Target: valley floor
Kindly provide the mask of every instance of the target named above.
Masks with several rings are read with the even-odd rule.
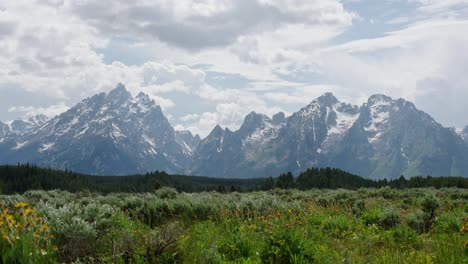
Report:
[[[412,189],[396,190],[392,188],[348,190],[275,190],[263,192],[221,194],[216,192],[192,193],[179,193],[173,189],[165,187],[151,193],[134,194],[122,193],[103,195],[87,192],[72,193],[60,191],[29,191],[21,195],[2,195],[0,202],[0,263],[222,263],[468,263],[468,189]]]

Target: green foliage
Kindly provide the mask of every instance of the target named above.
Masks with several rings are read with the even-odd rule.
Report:
[[[102,193],[121,192],[151,192],[164,186],[176,188],[178,191],[193,192],[198,192],[216,190],[221,187],[228,191],[233,185],[236,191],[251,191],[260,189],[266,181],[265,179],[234,179],[212,178],[193,176],[171,175],[164,172],[157,171],[148,173],[144,175],[118,176],[91,176],[73,172],[68,170],[64,171],[38,167],[34,165],[27,164],[23,165],[19,164],[17,165],[0,165],[0,180],[3,184],[2,193],[10,194],[15,193],[23,193],[29,190],[50,190],[59,189],[74,192],[79,192],[85,190],[89,190]]]
[[[424,213],[420,211],[410,213],[407,217],[407,225],[412,228],[416,231],[420,233],[422,233],[426,231],[425,219],[425,215]]]
[[[297,263],[309,263],[314,261],[313,255],[315,251],[312,244],[307,240],[299,230],[277,229],[272,235],[267,238],[265,245],[260,256],[262,263],[280,264]]]
[[[276,187],[278,188],[285,189],[289,189],[294,187],[295,185],[294,181],[294,177],[291,172],[286,173],[288,174],[283,174],[278,177],[276,181]]]
[[[400,216],[400,215],[395,209],[391,208],[386,208],[381,212],[379,220],[379,225],[384,228],[388,229],[396,226],[401,223]]]
[[[377,187],[377,182],[354,175],[338,169],[326,168],[319,169],[317,168],[307,169],[307,170],[299,175],[297,179],[297,185],[299,188],[304,190],[314,188],[325,188],[334,189],[338,188],[355,189],[362,187]]]
[[[323,189],[344,189],[355,190],[360,188],[369,187],[377,188],[384,187],[381,194],[385,198],[391,199],[395,189],[430,187],[440,188],[449,187],[468,188],[468,178],[458,177],[414,177],[409,179],[401,178],[388,181],[386,179],[377,181],[363,178],[338,169],[328,168],[311,168],[302,173],[295,179],[291,173],[282,174],[276,178],[238,179],[213,178],[193,176],[171,175],[164,172],[155,171],[143,175],[121,176],[95,176],[85,175],[66,170],[64,171],[42,168],[29,164],[19,165],[0,165],[0,193],[10,194],[26,192],[30,190],[53,190],[58,189],[73,192],[91,192],[108,193],[129,192],[134,193],[153,192],[164,187],[172,187],[178,191],[191,192],[216,191],[221,193],[234,192],[244,192],[264,190],[270,190],[274,188],[289,189],[296,188],[302,190],[308,190],[316,188]],[[454,193],[452,197],[468,198],[465,194]]]
[[[390,188],[349,190],[314,190],[304,191],[285,189],[244,193],[220,193],[215,191],[195,193],[179,192],[175,189],[162,187],[155,191],[144,193],[116,193],[104,195],[89,191],[72,193],[63,191],[29,191],[21,195],[2,195],[0,204],[5,208],[13,208],[20,202],[27,202],[43,223],[47,223],[48,233],[41,242],[48,254],[30,261],[26,255],[18,252],[30,252],[29,247],[33,244],[34,232],[17,240],[24,241],[23,247],[14,247],[0,239],[1,253],[7,263],[219,263],[463,263],[468,257],[465,244],[468,239],[468,208],[463,197],[467,197],[468,191],[464,189],[436,189],[432,188],[399,190]],[[427,224],[429,219],[431,224],[429,230]],[[436,217],[431,218],[432,211]]]
[[[382,213],[380,208],[372,208],[374,209],[367,210],[363,213],[362,220],[364,221],[365,225],[375,225],[379,224],[381,217],[381,213]]]
[[[165,199],[174,199],[177,195],[178,193],[176,189],[171,187],[163,187],[161,188],[156,190],[155,193],[158,198]]]
[[[355,226],[350,219],[350,218],[343,215],[330,215],[326,220],[322,222],[322,226],[324,231],[329,235],[333,237],[339,238],[343,238],[352,235],[354,231],[354,226]]]
[[[0,263],[49,263],[54,260],[55,254],[55,248],[51,241],[50,229],[47,220],[42,217],[38,216],[37,212],[27,203],[23,202],[18,202],[14,205],[7,205],[0,200]]]

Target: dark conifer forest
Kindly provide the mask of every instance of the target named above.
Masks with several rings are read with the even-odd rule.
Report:
[[[4,193],[22,193],[29,190],[52,190],[57,189],[75,192],[86,190],[103,193],[122,192],[149,192],[164,187],[172,187],[179,191],[190,192],[212,191],[225,192],[231,192],[235,191],[242,192],[275,189],[273,188],[307,190],[316,188],[321,189],[356,189],[368,187],[383,187],[387,186],[400,189],[407,188],[436,187],[434,188],[449,187],[468,188],[468,178],[458,177],[444,177],[418,176],[407,179],[403,176],[393,180],[372,180],[348,173],[340,169],[328,168],[310,168],[295,177],[292,173],[286,173],[275,177],[247,179],[215,178],[178,175],[170,175],[162,171],[150,172],[144,175],[116,176],[94,176],[77,173],[67,170],[56,170],[48,168],[42,168],[32,164],[0,165],[0,190]]]

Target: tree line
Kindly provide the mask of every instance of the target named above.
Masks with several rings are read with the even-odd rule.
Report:
[[[179,191],[190,192],[212,191],[225,192],[244,192],[260,190],[268,190],[276,188],[287,189],[294,188],[304,190],[316,188],[325,189],[335,189],[339,188],[354,189],[369,187],[379,188],[387,186],[400,189],[405,188],[436,187],[434,188],[449,187],[468,188],[468,178],[458,177],[444,177],[418,176],[407,179],[402,176],[398,179],[388,180],[373,180],[364,178],[339,169],[331,168],[312,168],[305,171],[296,177],[290,172],[274,177],[250,179],[232,179],[177,175],[170,175],[165,172],[156,171],[147,173],[143,175],[119,176],[96,176],[86,175],[67,170],[58,170],[47,168],[43,168],[30,164],[19,164],[15,165],[0,165],[0,193],[22,193],[29,190],[46,190],[59,189],[74,192],[87,190],[101,193],[122,192],[149,192],[164,186],[173,187]]]

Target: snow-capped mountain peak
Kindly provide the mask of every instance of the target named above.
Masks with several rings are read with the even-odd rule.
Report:
[[[368,119],[365,124],[364,130],[368,132],[368,141],[371,143],[377,142],[380,138],[388,126],[389,119],[391,118],[392,113],[399,111],[401,109],[397,106],[397,102],[398,102],[387,96],[379,94],[375,95],[372,95],[364,106],[364,110],[368,116]]]
[[[287,117],[281,112],[271,118],[260,113],[252,112],[246,116],[242,126],[235,132],[217,125],[204,140],[188,131],[175,131],[160,108],[148,95],[141,93],[134,97],[122,85],[118,85],[114,90],[85,99],[64,113],[40,125],[41,117],[28,121],[39,126],[28,133],[12,136],[3,136],[10,131],[10,126],[0,123],[0,160],[5,163],[31,162],[48,167],[75,170],[79,172],[106,175],[117,175],[143,173],[153,170],[162,170],[172,173],[186,173],[194,175],[225,177],[258,177],[276,175],[289,171],[296,173],[310,167],[336,167],[361,175],[375,178],[430,174],[437,175],[466,175],[468,171],[468,127],[456,134],[453,129],[445,128],[427,114],[417,109],[413,104],[402,99],[394,100],[388,96],[378,95],[371,96],[367,102],[360,107],[340,102],[330,93],[325,94],[298,111]]]
[[[355,106],[341,102],[331,93],[327,93],[314,100],[308,105],[292,115],[289,125],[295,127],[299,128],[297,133],[304,137],[311,133],[312,139],[317,147],[323,143],[338,136],[342,136],[356,121],[360,117],[359,106]]]
[[[123,174],[141,172],[145,172],[151,169],[160,169],[179,173],[183,172],[196,146],[197,138],[181,137],[177,135],[158,105],[146,95],[141,93],[135,98],[130,94],[123,85],[119,84],[113,90],[106,94],[102,93],[86,99],[62,114],[45,123],[33,133],[17,138],[9,149],[20,152],[34,153],[34,159],[47,165],[60,168],[73,168],[79,164],[81,172]],[[46,158],[54,157],[52,161]]]
[[[252,112],[246,116],[242,125],[236,133],[239,137],[243,143],[243,146],[253,147],[254,146],[260,147],[260,145],[265,144],[278,136],[280,128],[285,125],[284,114],[275,115],[275,122],[270,118],[264,114],[260,114]]]
[[[244,118],[244,122],[243,123],[239,129],[239,133],[243,135],[244,136],[246,136],[250,134],[259,128],[266,126],[269,124],[271,124],[272,120],[267,116],[263,114],[259,114],[255,112],[251,112]]]
[[[327,107],[331,107],[336,104],[339,103],[338,99],[331,93],[325,93],[325,94],[315,99],[309,104],[305,107],[300,110],[300,111],[296,113],[303,118],[316,118],[322,114],[323,109],[326,109]]]
[[[369,105],[383,105],[388,104],[394,101],[391,97],[381,94],[376,94],[369,97],[367,103]]]

